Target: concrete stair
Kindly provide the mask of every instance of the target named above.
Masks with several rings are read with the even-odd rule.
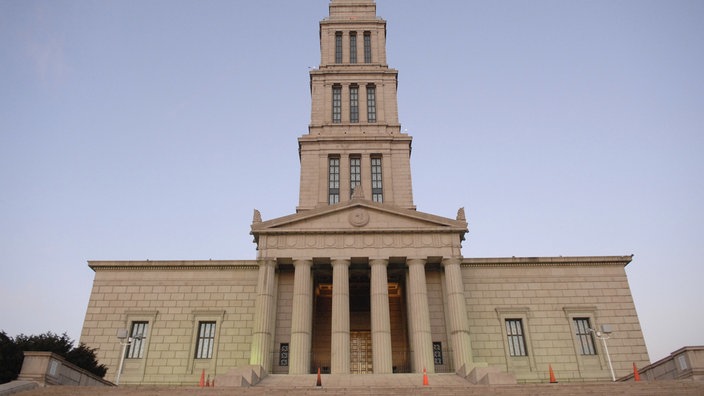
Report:
[[[315,387],[317,375],[267,375],[256,386],[236,388],[230,387],[217,387],[213,388],[156,386],[85,387],[57,386],[37,389],[21,392],[20,396],[93,396],[97,395],[116,396],[190,396],[261,395],[284,396],[313,395],[348,395],[352,396],[373,395],[397,395],[401,396],[424,395],[442,396],[465,395],[470,396],[489,395],[512,396],[554,396],[609,395],[642,396],[669,395],[704,396],[704,382],[692,381],[677,381],[574,383],[542,384],[488,385],[475,385],[455,374],[428,374],[429,386],[422,386],[422,374],[366,375],[322,375],[322,387]]]

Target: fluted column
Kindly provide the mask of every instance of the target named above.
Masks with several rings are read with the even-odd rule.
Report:
[[[445,272],[445,288],[447,295],[447,303],[449,319],[448,321],[451,338],[451,343],[453,351],[453,360],[455,371],[464,365],[468,365],[473,362],[471,345],[463,281],[460,267],[461,261],[461,257],[443,259],[443,264]]]
[[[413,347],[413,367],[415,372],[421,372],[425,368],[427,372],[434,373],[434,361],[432,347],[432,338],[425,271],[425,264],[426,260],[420,259],[408,259],[407,263],[409,271],[409,292],[410,318]]]
[[[387,268],[388,260],[382,259],[370,259],[371,273],[371,326],[372,338],[373,372],[376,374],[383,374],[392,373],[392,356],[389,307]]]
[[[259,267],[257,287],[257,294],[255,304],[256,309],[252,333],[252,342],[250,352],[250,364],[255,365],[262,366],[266,372],[271,372],[271,355],[269,350],[272,340],[274,328],[272,311],[273,312],[276,300],[274,295],[275,283],[275,271],[276,261],[272,259],[264,259],[259,261]]]
[[[350,331],[349,292],[349,270],[350,260],[340,260],[332,260],[333,276],[332,305],[331,344],[331,374],[349,374],[350,370]]]
[[[310,374],[311,345],[312,327],[312,285],[311,272],[312,260],[294,260],[295,273],[294,276],[293,305],[291,323],[291,337],[289,367],[289,374]]]

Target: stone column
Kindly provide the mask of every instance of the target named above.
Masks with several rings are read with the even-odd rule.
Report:
[[[294,260],[294,267],[295,267],[291,325],[290,357],[289,362],[289,374],[309,374],[311,369],[310,365],[311,353],[312,321],[312,308],[313,302],[312,297],[311,260]]]
[[[349,292],[349,270],[350,260],[337,259],[332,261],[333,275],[332,302],[331,345],[331,374],[350,374],[350,320],[349,303],[350,299]]]
[[[385,374],[392,373],[392,355],[390,325],[390,319],[388,289],[387,272],[387,268],[388,260],[382,259],[370,259],[371,273],[371,324],[372,340],[373,370],[374,374]]]
[[[464,365],[469,365],[473,362],[471,344],[469,332],[468,320],[463,281],[460,267],[461,261],[461,257],[454,257],[443,260],[443,264],[445,272],[445,288],[447,295],[447,307],[449,318],[449,331],[451,335],[451,343],[453,351],[453,359],[454,369],[457,370]]]
[[[413,355],[412,359],[414,372],[420,373],[425,368],[429,373],[434,373],[434,361],[432,347],[432,338],[425,271],[425,260],[421,259],[408,259],[407,263],[409,271],[409,291],[410,319],[413,347]]]
[[[257,288],[257,294],[255,304],[256,309],[255,314],[252,335],[252,341],[250,353],[250,364],[263,367],[266,372],[271,372],[271,359],[270,346],[273,340],[273,333],[274,329],[272,312],[273,312],[276,300],[274,295],[275,291],[275,273],[276,261],[273,259],[261,259],[259,262],[259,268]]]

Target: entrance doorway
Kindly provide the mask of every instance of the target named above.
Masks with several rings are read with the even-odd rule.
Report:
[[[372,345],[371,332],[369,331],[350,331],[350,374],[369,374],[373,373]]]

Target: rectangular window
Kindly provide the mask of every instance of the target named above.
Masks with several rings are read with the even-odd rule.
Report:
[[[433,342],[433,349],[434,365],[444,365],[443,361],[442,346],[441,342]]]
[[[341,123],[341,105],[342,107],[341,98],[341,93],[342,87],[337,85],[333,87],[333,107],[332,112],[333,110],[332,119],[333,123]]]
[[[361,158],[357,157],[350,157],[350,197],[353,193],[355,188],[361,184]]]
[[[372,200],[379,203],[383,202],[383,194],[382,171],[382,166],[381,157],[371,157],[371,170],[372,192]]]
[[[364,32],[363,41],[364,39],[364,62],[367,63],[371,63],[372,61],[371,44],[371,32]]]
[[[216,322],[199,322],[198,330],[198,334],[196,346],[196,350],[195,359],[208,359],[212,358],[213,348],[214,348],[215,336]]]
[[[342,32],[336,32],[335,35],[335,63],[338,64],[342,63]]]
[[[508,339],[509,353],[510,356],[527,356],[525,341],[522,323],[522,319],[506,319],[505,321],[507,338]]]
[[[281,343],[280,345],[279,358],[279,366],[288,366],[289,356],[289,344],[287,343]]]
[[[376,104],[375,85],[367,85],[367,114],[369,123],[376,123]]]
[[[589,320],[589,318],[574,318],[575,332],[580,352],[583,355],[596,355],[596,351],[594,345],[594,341]]]
[[[148,322],[144,321],[136,321],[132,323],[130,333],[130,344],[128,348],[126,358],[131,359],[137,359],[143,357],[145,342],[148,326]]]
[[[335,204],[340,202],[339,190],[340,182],[340,159],[337,157],[329,157],[329,204]]]
[[[350,32],[350,63],[354,64],[357,63],[357,33],[355,32]]]
[[[359,87],[356,85],[350,85],[350,123],[359,123]]]

